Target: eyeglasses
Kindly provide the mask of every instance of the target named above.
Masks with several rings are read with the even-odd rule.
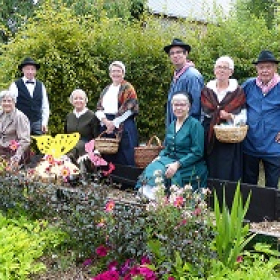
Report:
[[[179,51],[173,51],[169,52],[169,56],[172,56],[181,54],[185,51],[181,50],[177,50]]]
[[[219,65],[215,67],[216,69],[223,70],[230,70],[230,68],[226,66],[223,66]]]
[[[173,107],[183,107],[187,106],[187,103],[173,103]]]

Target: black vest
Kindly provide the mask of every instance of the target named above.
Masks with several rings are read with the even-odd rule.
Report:
[[[22,79],[18,79],[15,83],[18,89],[18,94],[16,106],[19,110],[23,112],[28,118],[30,122],[35,122],[41,119],[42,119],[42,101],[43,97],[42,90],[42,83],[36,79],[36,83],[35,88],[33,93],[33,97],[32,98],[27,88]]]

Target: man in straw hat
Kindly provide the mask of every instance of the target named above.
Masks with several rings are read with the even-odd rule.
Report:
[[[247,80],[243,85],[247,101],[247,120],[249,128],[248,132],[243,144],[244,161],[243,176],[243,182],[257,185],[259,174],[259,164],[262,160],[265,173],[265,185],[274,188],[278,188],[278,182],[280,174],[280,78],[277,72],[277,66],[279,62],[274,56],[273,53],[267,50],[260,51],[260,53],[257,60],[253,62],[256,68],[258,76]]]
[[[171,61],[175,68],[173,78],[170,87],[168,95],[167,105],[166,128],[168,127],[170,123],[175,119],[172,109],[171,101],[174,93],[181,91],[185,91],[191,94],[193,99],[193,103],[189,114],[197,119],[200,119],[201,112],[201,108],[200,101],[201,91],[204,85],[203,77],[200,73],[195,67],[192,61],[188,60],[188,56],[191,50],[191,46],[185,43],[182,40],[174,38],[171,44],[164,47],[164,51],[168,54]]]
[[[40,135],[47,132],[47,128],[49,116],[49,103],[46,91],[44,84],[35,78],[37,71],[40,67],[40,64],[36,63],[32,58],[27,57],[19,64],[18,69],[22,74],[22,78],[19,79],[12,83],[9,90],[13,92],[17,95],[17,100],[16,107],[24,113],[28,118],[30,122],[31,130],[31,135]]]

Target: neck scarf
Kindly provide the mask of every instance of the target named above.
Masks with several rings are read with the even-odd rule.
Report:
[[[187,61],[183,68],[179,69],[181,70],[175,71],[174,70],[173,82],[176,82],[179,78],[189,67],[193,67],[195,66],[193,62],[191,61]]]
[[[213,146],[215,138],[214,137],[214,125],[220,124],[221,120],[220,115],[220,110],[224,110],[229,113],[239,113],[246,101],[246,97],[242,88],[238,86],[236,90],[232,92],[228,92],[224,98],[221,102],[218,101],[216,93],[211,89],[207,88],[207,87],[202,90],[201,95],[201,102],[203,110],[207,115],[211,116],[211,120],[209,129],[208,134],[208,138],[207,153],[211,153]]]
[[[275,73],[273,77],[268,83],[269,84],[263,84],[259,77],[259,75],[256,79],[256,85],[261,89],[263,94],[266,94],[277,85],[280,81],[280,77],[279,75]]]

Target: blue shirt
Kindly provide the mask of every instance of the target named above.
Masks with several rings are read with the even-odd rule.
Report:
[[[193,103],[190,111],[190,115],[196,119],[200,120],[201,112],[201,104],[200,99],[201,95],[201,91],[204,86],[204,80],[202,76],[198,70],[193,67],[189,67],[179,78],[175,83],[172,79],[168,95],[167,107],[166,126],[166,130],[175,118],[172,108],[171,101],[174,94],[179,91],[185,91],[191,94],[193,98]]]
[[[246,95],[247,109],[247,121],[249,128],[247,135],[243,143],[243,147],[244,153],[257,157],[263,157],[280,156],[280,144],[275,141],[276,136],[280,131],[280,83],[279,83],[267,93],[264,95],[261,90],[256,84],[256,78],[250,78],[242,86]]]

